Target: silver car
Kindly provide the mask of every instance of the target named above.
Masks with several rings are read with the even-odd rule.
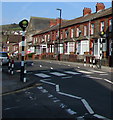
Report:
[[[9,57],[7,53],[8,52],[0,52],[0,59],[1,65],[7,65],[9,62]]]

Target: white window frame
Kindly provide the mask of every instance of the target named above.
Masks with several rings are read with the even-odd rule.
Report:
[[[104,31],[105,23],[104,21],[101,21],[100,26],[100,30],[101,32]]]
[[[94,23],[91,23],[91,35],[95,34],[94,33]]]
[[[84,29],[84,36],[87,36],[87,26],[85,24]]]
[[[109,32],[113,31],[112,30],[112,19],[110,19],[109,22]]]
[[[79,30],[80,30],[78,26],[76,29],[76,37],[79,37]]]
[[[74,36],[74,30],[75,29],[71,28],[71,38],[75,37]]]

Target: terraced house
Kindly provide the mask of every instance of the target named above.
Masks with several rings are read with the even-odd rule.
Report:
[[[109,8],[105,9],[105,7],[103,3],[97,3],[95,7],[95,11],[93,14],[91,8],[84,8],[83,10],[83,14],[82,16],[68,21],[62,22],[61,23],[60,33],[59,31],[59,27],[60,19],[56,19],[56,22],[55,20],[50,22],[50,26],[49,27],[38,32],[32,36],[32,44],[35,48],[35,51],[37,55],[40,55],[44,53],[49,54],[49,53],[53,53],[55,55],[52,57],[56,57],[58,54],[59,51],[61,55],[61,60],[68,59],[73,60],[71,61],[79,60],[83,60],[84,55],[94,56],[97,59],[99,59],[101,54],[100,55],[100,51],[102,51],[102,56],[103,60],[107,61],[108,64],[109,60],[109,56],[111,56],[111,42],[112,22],[112,8]],[[60,43],[59,44],[59,39],[60,39]],[[71,59],[70,56],[73,56]]]

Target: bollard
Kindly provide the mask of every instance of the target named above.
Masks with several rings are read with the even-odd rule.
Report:
[[[14,73],[14,60],[12,58],[11,65],[11,71],[10,72],[12,76]]]
[[[90,65],[88,66],[92,67],[92,57],[90,57]]]
[[[86,57],[84,57],[84,66],[86,66]]]
[[[26,75],[27,71],[25,69],[24,72],[24,77],[23,82],[26,82]]]
[[[8,73],[10,73],[11,69],[11,60],[9,60],[8,69]]]
[[[93,68],[97,67],[95,66],[96,62],[95,58],[94,57],[93,62]]]

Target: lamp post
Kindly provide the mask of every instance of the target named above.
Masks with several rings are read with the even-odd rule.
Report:
[[[60,16],[59,29],[59,37],[58,50],[58,59],[60,62],[60,41],[61,33],[60,35],[61,23],[61,17],[62,9],[57,8],[56,10],[60,11]]]

